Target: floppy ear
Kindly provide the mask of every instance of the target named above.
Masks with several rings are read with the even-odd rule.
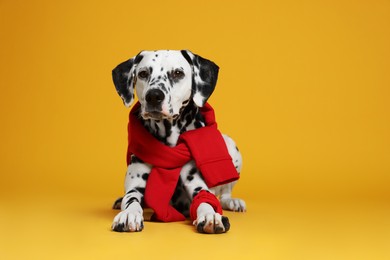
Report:
[[[126,107],[130,107],[133,102],[134,98],[134,94],[135,76],[134,74],[136,66],[142,59],[143,57],[140,53],[138,55],[120,64],[115,68],[113,69],[112,74],[113,81],[116,89],[118,93],[122,99]]]
[[[204,106],[208,99],[214,91],[217,82],[219,67],[215,63],[191,52],[187,50],[182,50],[181,52],[185,59],[189,62],[193,69],[192,88],[192,97],[196,105],[200,107]]]

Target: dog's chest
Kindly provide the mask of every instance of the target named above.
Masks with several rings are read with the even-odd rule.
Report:
[[[158,139],[162,142],[170,146],[175,146],[178,140],[181,131],[177,125],[175,125],[167,120],[156,121],[154,120],[150,120],[149,124],[146,124],[147,126],[148,131],[150,132]]]
[[[149,132],[160,141],[167,145],[171,146],[175,146],[177,144],[180,134],[192,130],[205,126],[204,119],[200,113],[197,109],[195,110],[187,111],[183,111],[179,118],[172,121],[166,119],[162,120],[154,120],[150,119],[144,121],[144,125]]]

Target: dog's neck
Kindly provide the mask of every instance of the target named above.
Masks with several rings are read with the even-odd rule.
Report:
[[[179,138],[180,134],[184,133],[185,131],[192,130],[205,126],[204,119],[199,109],[191,99],[189,101],[183,103],[183,105],[177,118],[170,120],[166,119],[160,120],[149,119],[145,120],[142,119],[144,125],[149,132],[159,140],[165,144],[171,146],[175,146]]]

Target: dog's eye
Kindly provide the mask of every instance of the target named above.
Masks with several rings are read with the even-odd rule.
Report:
[[[183,78],[185,75],[183,71],[178,69],[176,69],[173,73],[172,75],[174,79],[178,80]]]
[[[142,70],[144,71],[140,71],[138,74],[138,77],[141,79],[147,79],[149,76],[149,72],[145,70]]]

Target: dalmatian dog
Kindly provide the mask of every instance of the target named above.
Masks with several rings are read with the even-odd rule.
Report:
[[[175,146],[181,133],[206,126],[199,108],[204,105],[214,90],[217,80],[219,67],[214,63],[187,50],[178,51],[166,50],[158,51],[142,51],[136,56],[118,65],[113,71],[113,80],[117,91],[126,106],[130,107],[134,100],[134,92],[136,91],[138,99],[141,105],[139,115],[145,128],[160,141],[169,146]],[[122,210],[113,218],[112,231],[123,232],[135,232],[142,231],[144,227],[143,210],[142,206],[145,188],[148,176],[153,166],[132,155],[125,179],[125,195],[114,203],[114,208]],[[235,182],[230,183],[209,189],[203,179],[201,174],[195,165],[193,160],[182,167],[178,184],[171,200],[172,206],[185,215],[189,215],[189,208],[193,197],[203,190],[211,192],[219,198],[222,208],[226,210],[242,212],[246,211],[246,205],[243,200],[230,197]],[[219,214],[207,203],[201,203],[197,209],[197,218],[193,223],[199,233],[223,233],[228,231],[230,227],[228,218]],[[242,157],[234,142],[230,137],[223,135],[228,151],[237,170],[240,174],[242,162]]]

